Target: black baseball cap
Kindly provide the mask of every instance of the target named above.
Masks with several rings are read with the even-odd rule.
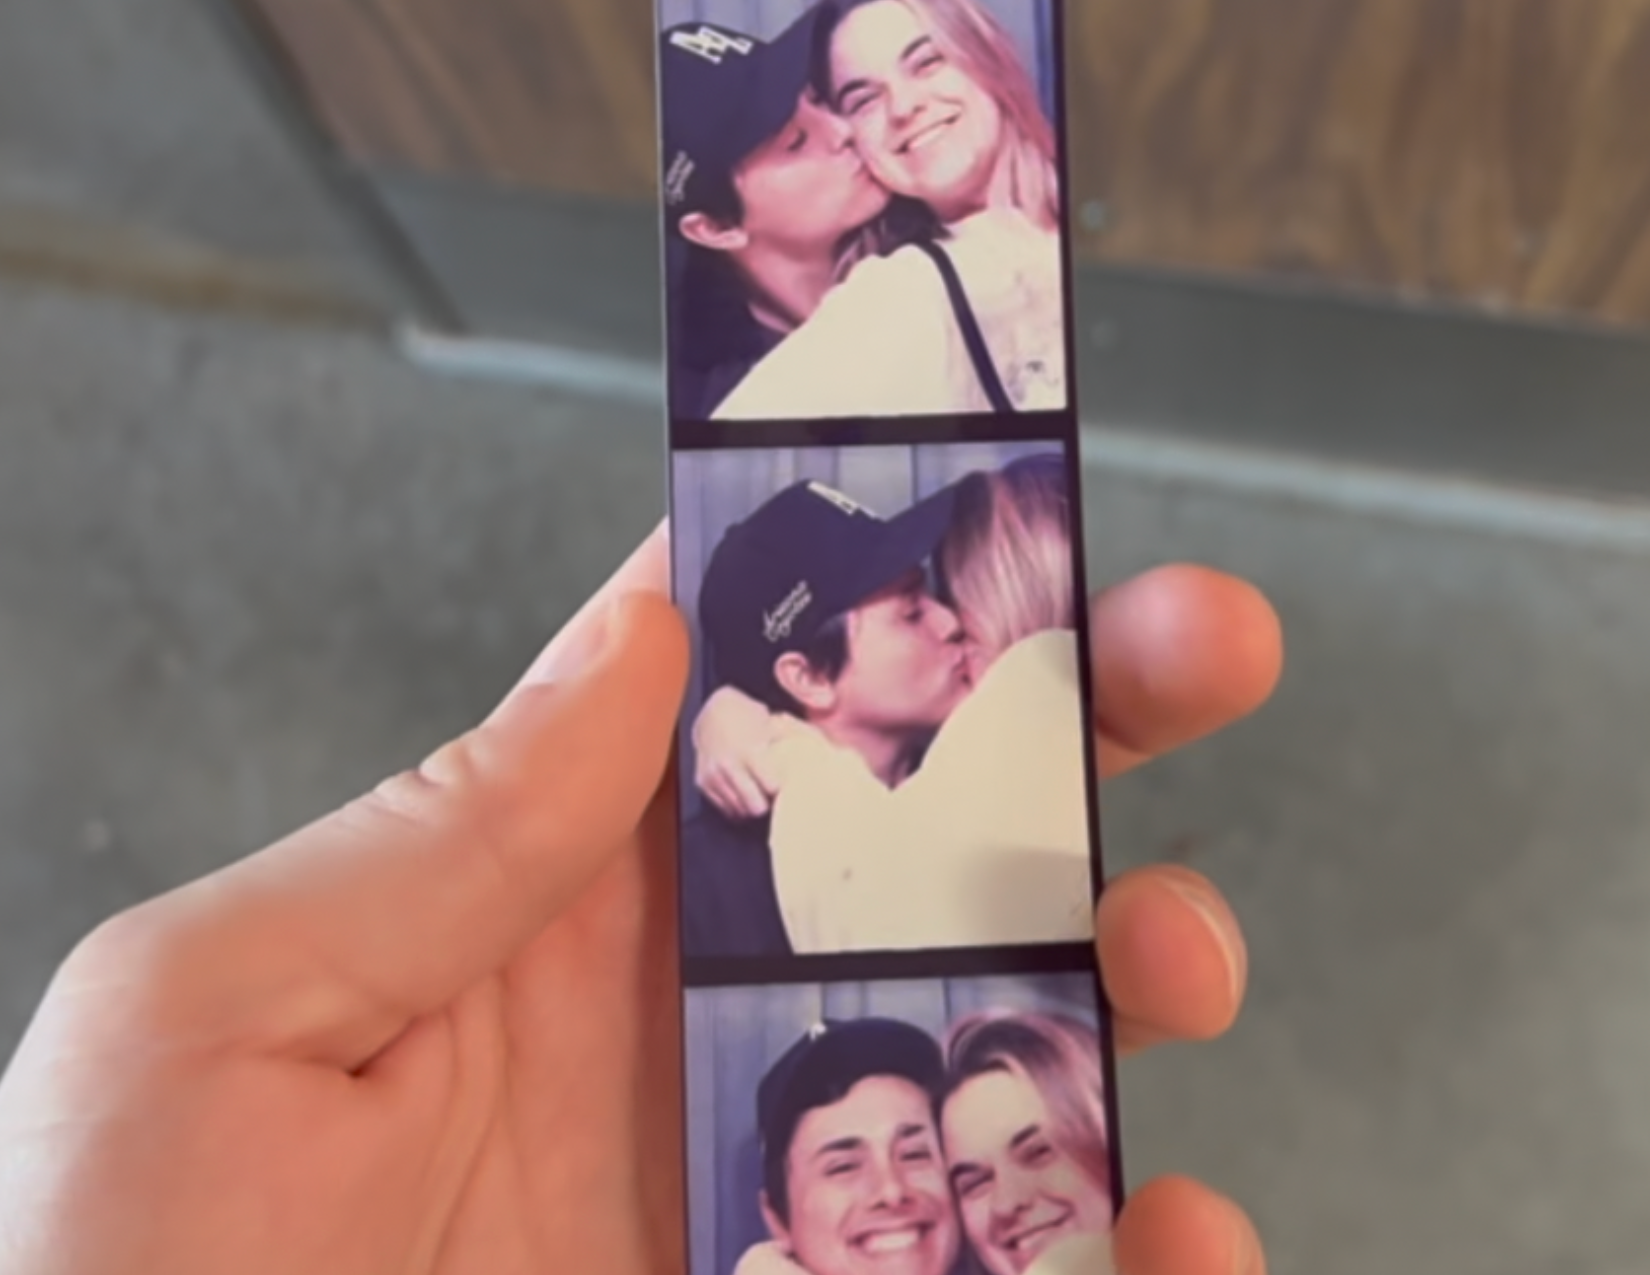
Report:
[[[886,521],[822,482],[802,481],[784,490],[743,521],[730,527],[711,556],[704,577],[698,607],[714,686],[729,685],[769,705],[780,693],[773,666],[783,654],[807,649],[827,621],[851,611],[931,558],[950,527],[956,487],[946,487]]]
[[[770,1182],[782,1166],[798,1124],[809,1111],[841,1101],[859,1082],[872,1077],[893,1076],[911,1081],[937,1101],[944,1087],[945,1065],[940,1045],[923,1030],[895,1019],[867,1018],[845,1021],[823,1021],[797,1040],[763,1076],[756,1093],[757,1121],[763,1164]]]
[[[820,9],[811,5],[796,22],[770,42],[716,24],[690,21],[667,28],[660,37],[660,90],[664,203],[676,218],[701,206],[706,177],[727,177],[744,159],[786,127],[810,83]]]

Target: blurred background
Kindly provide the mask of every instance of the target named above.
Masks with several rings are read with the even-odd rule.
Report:
[[[1068,61],[1084,352],[1086,531],[1096,586],[1163,561],[1197,559],[1255,579],[1284,614],[1291,656],[1281,693],[1254,721],[1109,788],[1105,816],[1110,864],[1187,861],[1228,889],[1250,930],[1253,1002],[1229,1041],[1128,1063],[1122,1077],[1130,1177],[1173,1169],[1205,1175],[1255,1210],[1281,1274],[1641,1275],[1650,1234],[1642,1187],[1650,1168],[1650,600],[1650,1],[1611,0],[1071,0]],[[423,755],[486,711],[559,624],[663,512],[649,8],[644,0],[7,0],[0,8],[0,1057],[8,1054],[59,959],[100,918],[253,850]]]

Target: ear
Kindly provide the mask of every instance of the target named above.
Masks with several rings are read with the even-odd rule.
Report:
[[[743,228],[725,226],[704,213],[694,212],[683,217],[678,225],[682,235],[690,242],[715,251],[730,252],[742,250],[749,244],[749,236]]]
[[[794,1256],[789,1229],[780,1219],[772,1207],[768,1194],[765,1190],[760,1193],[760,1208],[764,1221],[773,1240],[787,1256]]]
[[[802,655],[792,652],[782,656],[775,662],[774,675],[779,685],[809,713],[816,716],[828,714],[837,704],[836,688],[816,670]]]

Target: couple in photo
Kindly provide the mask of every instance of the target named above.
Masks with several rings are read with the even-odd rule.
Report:
[[[1084,719],[1071,532],[1070,472],[1058,452],[1028,454],[999,470],[974,472],[886,520],[820,482],[795,483],[726,531],[710,557],[697,606],[710,672],[705,703],[694,724],[695,776],[704,806],[683,828],[681,858],[683,950],[687,957],[750,957],[1092,941],[1094,895]]]
[[[1057,137],[1012,39],[979,0],[819,0],[771,43],[721,27],[690,22],[663,32],[661,54],[664,190],[673,259],[669,324],[674,415],[680,419],[778,419],[1060,410],[1068,405]]]
[[[746,1251],[732,1275],[1109,1275],[1113,1201],[1100,1044],[1094,1029],[1062,1015],[999,1011],[968,1016],[950,1027],[942,1044],[915,1026],[883,1018],[821,1024],[796,1043],[767,1073],[756,1094],[763,1174],[760,1206],[771,1240]]]

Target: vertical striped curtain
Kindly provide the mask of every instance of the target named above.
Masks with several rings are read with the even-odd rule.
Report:
[[[691,1216],[691,1275],[728,1275],[749,1246],[768,1237],[758,1206],[761,1178],[755,1119],[755,1093],[766,1068],[814,1024],[825,1018],[888,1017],[908,1022],[940,1038],[949,1023],[986,1008],[1064,1012],[1092,1024],[1096,1022],[1094,979],[1082,974],[691,990],[686,1005],[688,1204]]]

